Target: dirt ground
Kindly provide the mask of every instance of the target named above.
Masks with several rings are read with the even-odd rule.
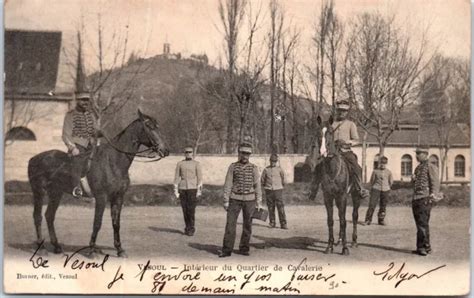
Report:
[[[350,256],[340,256],[341,246],[336,247],[334,255],[323,255],[328,235],[326,223],[326,212],[323,206],[286,206],[289,230],[268,228],[268,223],[254,221],[250,257],[236,255],[232,257],[259,260],[293,260],[305,257],[322,259],[329,261],[342,258],[365,262],[388,260],[421,260],[419,256],[414,255],[410,252],[415,248],[416,230],[411,209],[407,207],[388,207],[386,227],[375,224],[368,226],[358,225],[359,247],[350,249]],[[215,259],[222,243],[225,223],[225,211],[219,207],[198,207],[196,213],[196,233],[192,238],[182,234],[184,223],[180,207],[154,207],[125,207],[122,214],[121,231],[122,244],[130,257],[147,257],[183,260],[188,259],[203,261]],[[432,212],[431,223],[431,241],[435,253],[424,259],[454,262],[469,262],[469,235],[470,213],[469,208],[457,208],[435,207]],[[35,237],[31,206],[4,206],[4,256],[26,256],[32,252]],[[61,206],[57,213],[56,226],[59,241],[64,244],[65,251],[71,251],[88,244],[91,231],[94,210],[92,204],[88,206]],[[104,252],[115,256],[113,246],[113,236],[109,209],[107,209],[97,243],[104,248]],[[351,207],[347,212],[348,226],[348,239],[352,239]],[[365,217],[366,207],[361,207],[359,221]],[[48,240],[46,223],[43,219],[43,230]],[[241,228],[239,224],[236,245],[237,249]],[[336,236],[339,229],[337,220],[334,227]]]

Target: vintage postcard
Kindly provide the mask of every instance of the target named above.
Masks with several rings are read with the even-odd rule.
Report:
[[[468,0],[204,0],[184,1],[162,0],[5,0],[4,49],[4,226],[3,285],[7,294],[289,295],[467,295],[470,291],[470,259],[471,125],[470,120],[471,8]]]

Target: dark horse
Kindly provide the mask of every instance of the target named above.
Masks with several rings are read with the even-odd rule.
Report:
[[[95,198],[95,211],[92,234],[90,241],[90,254],[101,251],[96,246],[97,235],[101,227],[104,210],[108,201],[110,201],[112,222],[114,233],[114,245],[120,258],[127,256],[121,244],[120,237],[120,218],[123,202],[123,197],[130,183],[128,171],[134,158],[138,152],[140,145],[147,146],[161,157],[165,157],[169,154],[161,138],[156,120],[138,111],[137,119],[112,140],[97,147],[87,175],[92,193]],[[28,175],[33,194],[33,200],[34,206],[33,217],[37,235],[38,246],[43,240],[41,229],[43,200],[47,195],[49,199],[45,216],[49,232],[51,243],[54,247],[54,252],[59,254],[63,251],[56,236],[54,224],[55,215],[61,200],[63,193],[71,193],[73,187],[70,174],[71,168],[71,158],[67,153],[57,150],[51,150],[39,154],[31,158],[28,165]]]
[[[334,140],[333,118],[331,116],[328,122],[323,125],[319,115],[317,119],[318,125],[317,138],[319,147],[320,161],[313,173],[313,179],[311,189],[310,199],[314,200],[321,183],[324,196],[324,201],[327,213],[327,221],[329,232],[329,238],[327,247],[324,253],[333,253],[334,239],[333,227],[334,223],[333,216],[333,204],[335,200],[337,206],[340,224],[340,229],[339,238],[342,243],[342,255],[349,255],[349,251],[346,241],[346,220],[345,216],[348,197],[351,193],[353,200],[353,210],[352,214],[353,226],[353,247],[357,247],[357,234],[358,212],[360,204],[360,196],[357,191],[353,188],[350,182],[349,169]]]

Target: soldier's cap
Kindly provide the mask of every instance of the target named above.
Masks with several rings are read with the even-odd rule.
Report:
[[[75,95],[76,100],[90,100],[91,97],[89,92],[76,92]]]
[[[184,152],[187,153],[192,153],[193,152],[193,148],[189,146],[188,146],[184,148]]]
[[[339,100],[341,101],[337,101],[336,106],[336,107],[338,110],[342,110],[346,111],[349,110],[350,106],[349,101],[345,100]]]
[[[270,161],[276,161],[274,162],[278,161],[279,158],[277,154],[271,154],[270,159]]]
[[[240,144],[239,148],[239,152],[247,153],[251,154],[252,152],[252,145],[247,143],[243,143],[241,144]]]
[[[415,151],[417,153],[428,153],[429,151],[429,146],[425,145],[421,145],[417,147]]]
[[[388,162],[388,158],[384,156],[383,155],[380,159],[380,162],[383,164],[387,164]]]

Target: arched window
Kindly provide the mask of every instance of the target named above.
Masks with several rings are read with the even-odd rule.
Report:
[[[373,169],[377,169],[378,167],[379,158],[379,154],[377,154],[374,156]]]
[[[439,168],[439,159],[437,155],[434,154],[429,157],[429,162]]]
[[[6,140],[9,141],[19,140],[24,141],[35,141],[36,139],[35,135],[32,131],[25,127],[14,127],[7,132],[6,136]]]
[[[465,160],[464,156],[460,155],[458,155],[455,157],[454,166],[454,173],[455,177],[465,177]]]
[[[412,158],[410,155],[406,154],[407,155],[403,155],[401,161],[401,175],[404,176],[411,176],[412,174]]]

